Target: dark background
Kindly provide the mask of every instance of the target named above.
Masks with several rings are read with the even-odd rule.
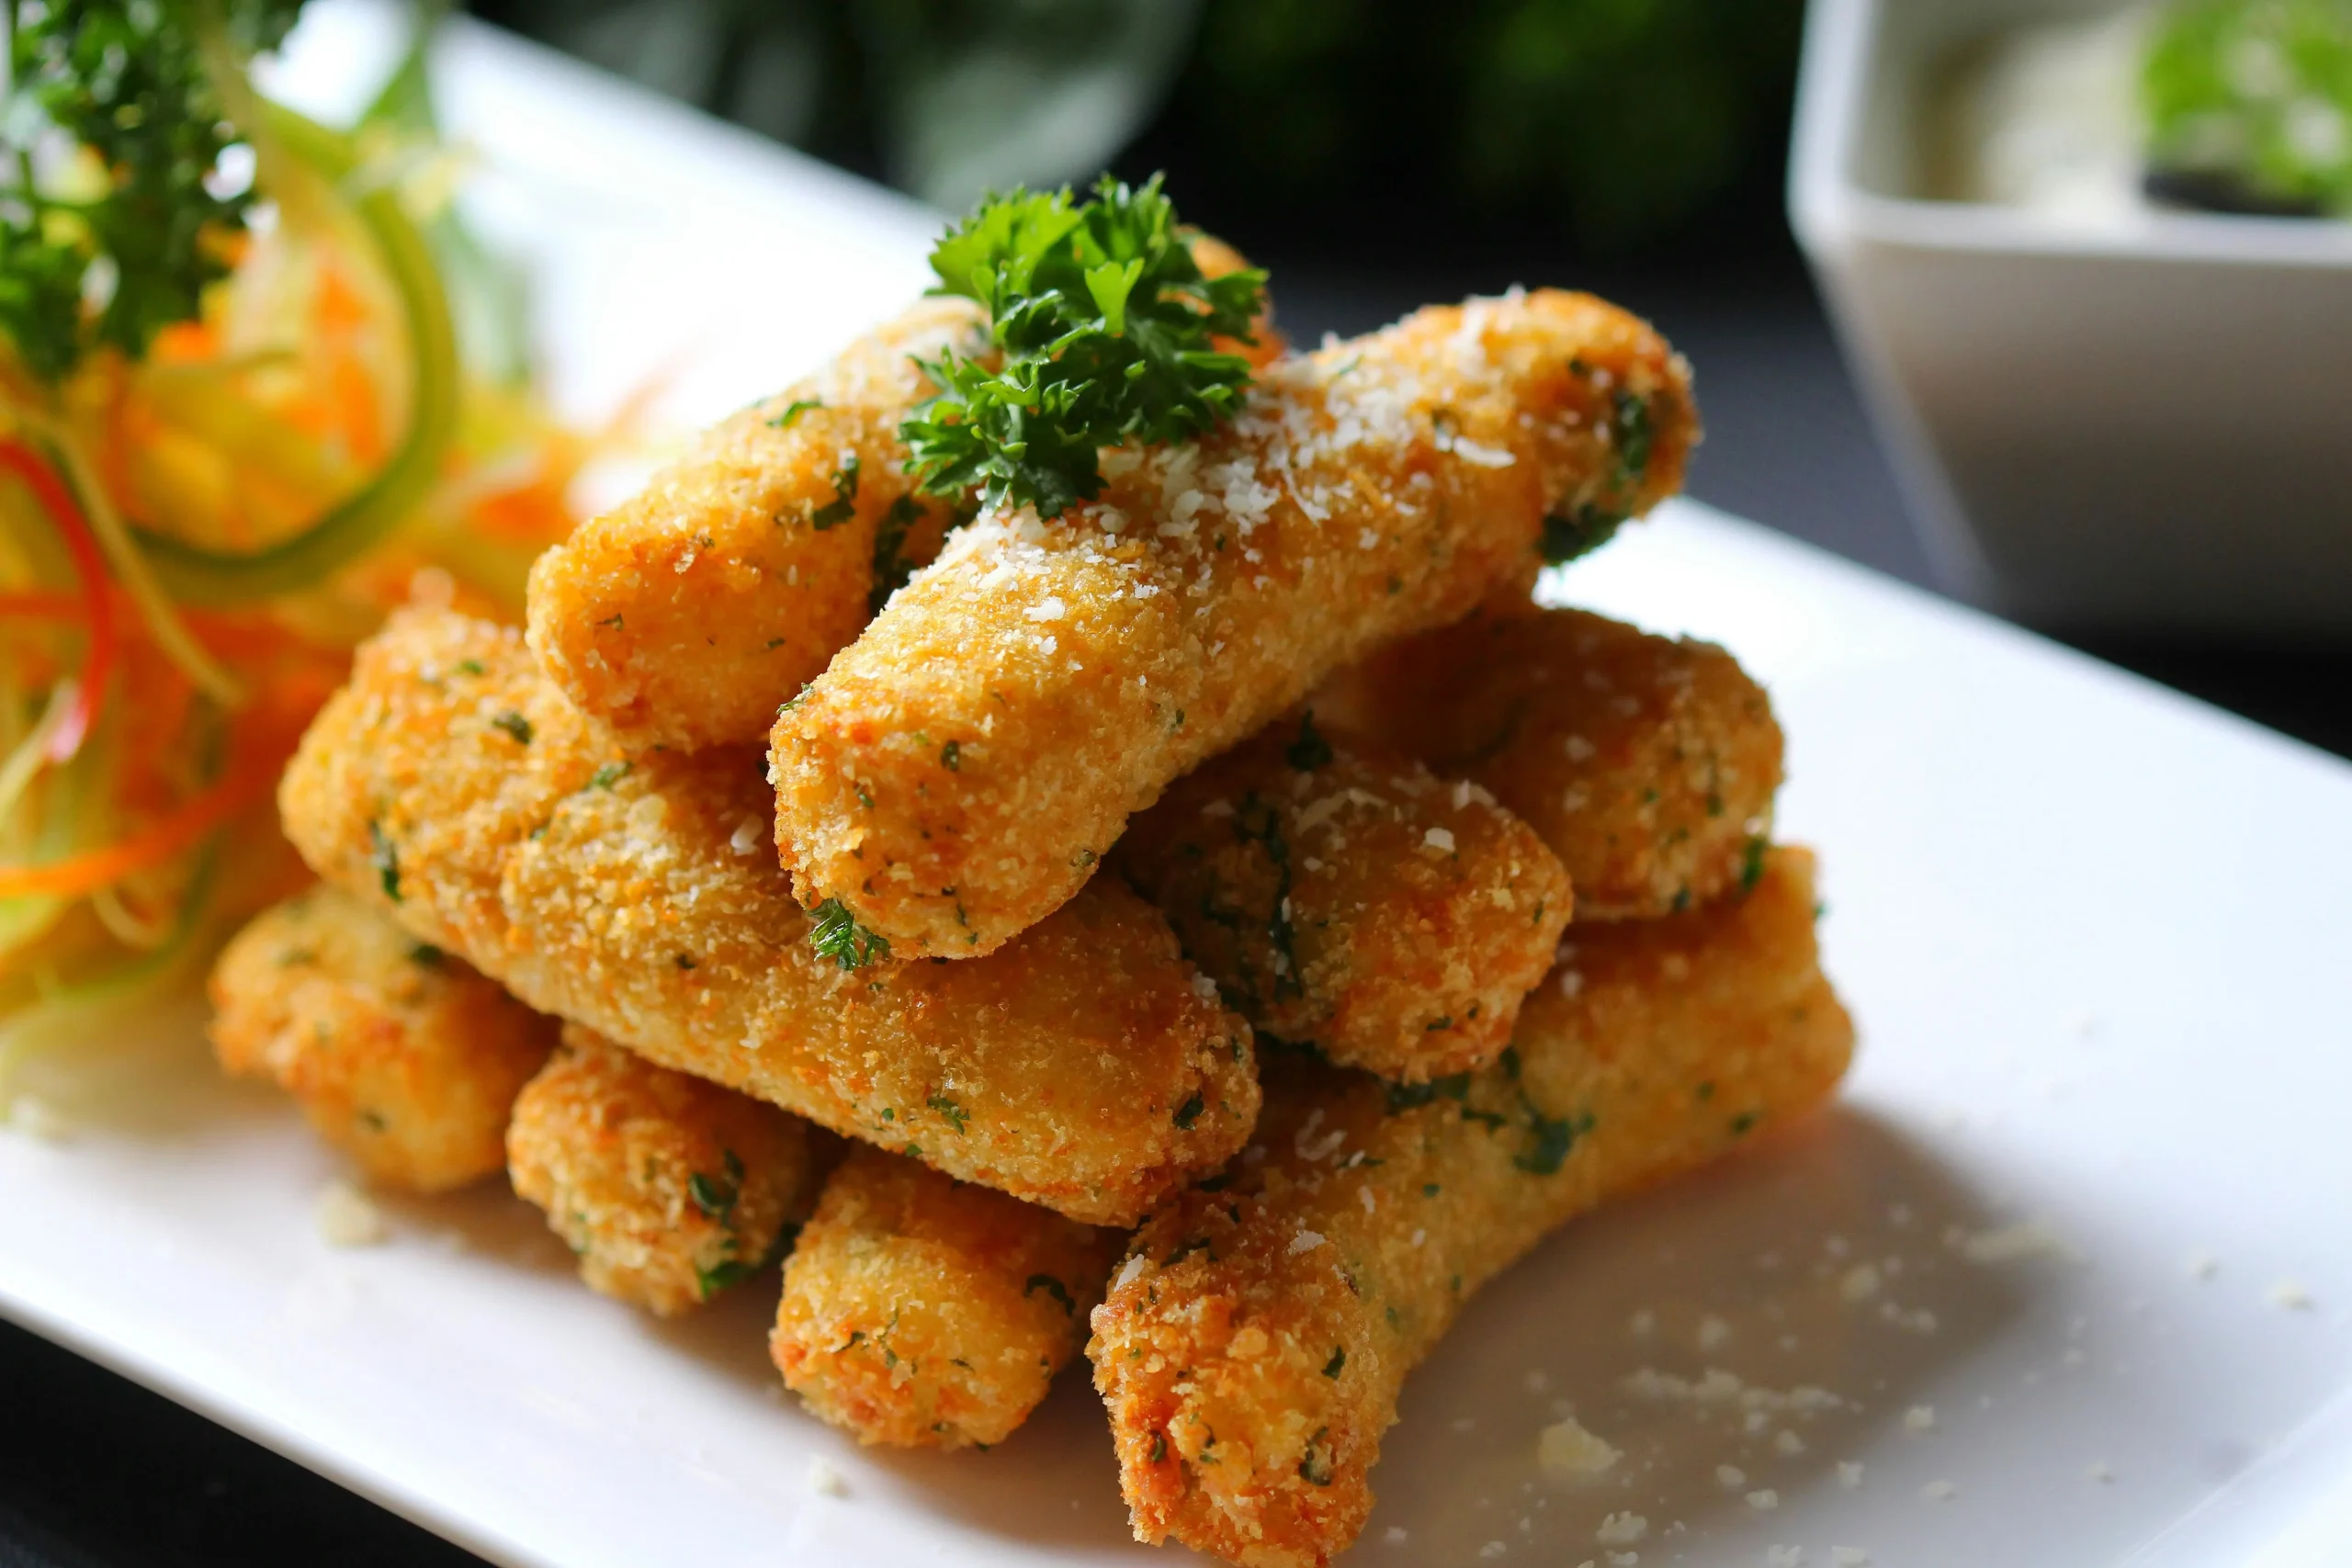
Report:
[[[922,145],[986,146],[1073,73],[1125,66],[1132,82],[1122,108],[1057,148],[1069,168],[1008,152],[988,173],[1000,183],[1080,178],[1102,163],[1133,178],[1162,169],[1187,218],[1235,240],[1271,272],[1282,325],[1297,340],[1366,330],[1425,302],[1527,282],[1587,287],[1649,315],[1696,365],[1709,434],[1690,478],[1699,497],[1905,579],[1931,587],[1927,563],[1784,220],[1781,186],[1802,7],[1798,0],[1470,0],[1459,6],[1350,0],[870,0],[854,6],[769,0],[482,0],[476,11],[952,209],[968,202],[973,171],[936,168]],[[24,1332],[0,1325],[0,1568],[237,1563],[458,1564],[474,1559],[232,1434]],[[2154,637],[2070,641],[2352,756],[2352,654],[2344,649],[2182,643]],[[982,58],[1002,62],[996,100],[957,73]]]

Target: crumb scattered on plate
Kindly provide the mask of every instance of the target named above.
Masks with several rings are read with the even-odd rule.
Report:
[[[377,1246],[389,1238],[389,1227],[378,1205],[346,1180],[335,1179],[321,1189],[313,1203],[313,1222],[320,1238],[332,1247],[355,1248]]]

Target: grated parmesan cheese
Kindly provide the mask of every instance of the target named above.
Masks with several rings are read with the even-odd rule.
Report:
[[[390,1232],[380,1210],[372,1201],[345,1180],[336,1179],[322,1187],[313,1203],[313,1222],[320,1238],[331,1246],[348,1248],[378,1246],[387,1239]]]
[[[1539,1467],[1545,1474],[1556,1477],[1586,1479],[1610,1471],[1621,1456],[1620,1450],[1569,1416],[1541,1429],[1536,1451]]]

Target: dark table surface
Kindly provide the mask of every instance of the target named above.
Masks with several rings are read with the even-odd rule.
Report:
[[[1655,268],[1553,268],[1522,256],[1433,262],[1385,272],[1334,269],[1307,255],[1261,254],[1276,276],[1283,325],[1300,341],[1364,330],[1427,300],[1546,280],[1594,288],[1651,316],[1695,364],[1709,432],[1690,485],[1698,497],[1913,582],[1932,587],[1927,561],[1800,260],[1784,243]],[[29,1334],[0,1323],[0,1568],[133,1568],[271,1562],[435,1565],[477,1560],[274,1454]],[[2149,638],[2086,643],[2088,650],[2338,752],[2352,754],[2352,649],[2227,647]]]

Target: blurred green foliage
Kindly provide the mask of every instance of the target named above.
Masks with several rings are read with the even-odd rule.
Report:
[[[2189,0],[2171,6],[2157,28],[2144,69],[2142,89],[2150,121],[2150,164],[2162,183],[2210,186],[2208,204],[2352,214],[2352,0]]]
[[[1804,0],[477,0],[481,14],[956,210],[985,187],[1081,179],[1143,138],[1146,157],[1170,164],[1188,207],[1272,214],[1297,221],[1414,202],[1417,216],[1562,229],[1592,249],[1623,250],[1662,236],[1699,216],[1747,172],[1779,165],[1795,65]]]

